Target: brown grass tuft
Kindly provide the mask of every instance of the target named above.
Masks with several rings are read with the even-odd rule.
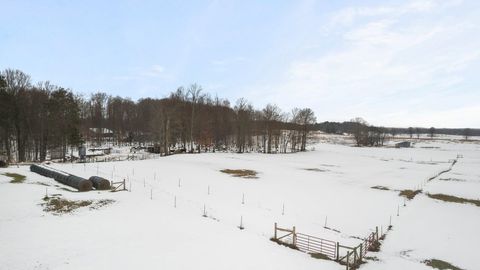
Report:
[[[425,260],[424,262],[426,265],[436,269],[445,270],[449,269],[452,270],[464,270],[447,262],[442,260],[434,259],[430,259],[432,260]]]
[[[12,183],[22,183],[26,178],[26,176],[20,174],[14,173],[4,173],[4,175],[12,178],[13,179],[9,182]]]
[[[401,196],[405,197],[409,200],[413,199],[414,197],[422,192],[421,190],[403,190],[399,193],[399,196]]]
[[[427,196],[433,199],[440,200],[447,202],[462,203],[462,204],[467,203],[473,204],[480,207],[480,200],[468,199],[463,198],[449,195],[443,194],[427,194]]]
[[[249,178],[250,179],[258,178],[257,176],[257,172],[252,170],[240,169],[224,169],[220,171],[235,177]]]
[[[391,190],[387,187],[383,186],[373,186],[370,188],[374,189],[383,190]]]

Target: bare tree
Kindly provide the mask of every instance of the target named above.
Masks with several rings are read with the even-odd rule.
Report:
[[[408,130],[409,135],[410,139],[412,139],[414,130],[413,131],[413,127],[409,127]]]
[[[272,146],[274,131],[276,127],[276,122],[280,120],[279,119],[281,115],[281,111],[279,107],[277,105],[267,104],[265,108],[262,111],[265,128],[265,132],[266,136],[264,136],[263,141],[264,154],[265,153],[272,153]]]
[[[311,125],[312,125],[316,122],[316,118],[313,111],[309,108],[303,108],[305,109],[300,109],[296,115],[297,121],[295,122],[301,126],[301,142],[300,151],[306,151],[307,137],[308,134],[311,129]]]
[[[435,134],[435,128],[433,127],[432,126],[429,130],[429,134],[431,139],[433,139],[433,138]]]
[[[30,76],[19,70],[6,69],[3,74],[6,85],[6,90],[12,99],[12,119],[13,129],[15,132],[17,156],[17,161],[25,161],[25,150],[28,134],[27,135],[28,125],[27,119],[24,108],[28,107],[28,98],[26,93],[31,84]]]
[[[368,123],[364,119],[360,117],[357,117],[350,120],[350,121],[353,125],[353,135],[357,146],[365,145],[367,143],[366,140],[366,133],[368,133]]]
[[[191,107],[191,111],[190,132],[190,151],[194,152],[193,151],[193,144],[194,140],[193,136],[194,132],[194,121],[196,104],[201,96],[200,96],[202,89],[203,88],[195,83],[189,87],[188,92],[189,97],[190,96]]]
[[[241,153],[245,152],[245,148],[247,143],[248,137],[251,136],[251,124],[250,126],[252,120],[253,108],[251,104],[249,104],[247,100],[243,98],[238,99],[234,108],[236,115],[236,136],[237,152]]]
[[[420,128],[416,127],[418,128],[415,128],[415,132],[417,137],[417,141],[420,137],[421,133]]]
[[[464,129],[463,134],[466,141],[468,141],[469,137],[470,137],[471,131],[469,128],[465,128],[467,129]]]

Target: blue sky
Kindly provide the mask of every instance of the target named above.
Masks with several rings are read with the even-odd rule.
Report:
[[[187,86],[195,82],[203,86],[205,92],[227,98],[233,103],[240,97],[246,97],[257,109],[274,102],[287,112],[294,107],[312,107],[319,121],[343,121],[359,116],[373,124],[391,126],[480,127],[480,1],[443,0],[381,1],[10,1],[0,0],[2,12],[0,19],[0,69],[17,68],[31,75],[34,81],[49,80],[54,83],[88,95],[93,92],[101,91],[134,99],[145,97],[163,97],[181,85]]]

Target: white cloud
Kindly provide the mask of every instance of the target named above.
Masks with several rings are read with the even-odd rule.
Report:
[[[159,65],[155,64],[157,65],[153,65],[148,69],[144,70],[140,72],[140,75],[150,77],[156,77],[164,75],[165,69],[163,66]]]
[[[463,2],[460,0],[413,0],[405,3],[387,6],[386,5],[362,7],[351,7],[342,9],[332,14],[330,22],[331,25],[348,25],[353,23],[357,20],[362,18],[386,16],[393,17],[395,18],[410,13],[428,12],[437,9],[444,9],[459,5]]]
[[[472,66],[479,63],[480,55],[480,38],[478,34],[478,17],[471,14],[461,16],[447,13],[447,6],[460,5],[460,1],[413,1],[402,5],[353,8],[348,8],[338,12],[332,17],[331,26],[324,38],[341,37],[338,46],[319,56],[307,55],[291,62],[282,75],[279,84],[262,85],[257,92],[264,93],[264,99],[274,101],[287,108],[293,103],[312,107],[317,113],[319,119],[330,120],[347,120],[355,116],[364,116],[370,123],[386,125],[407,125],[411,123],[427,125],[431,123],[458,126],[457,116],[464,125],[480,124],[471,114],[464,115],[465,112],[477,112],[479,107],[472,107],[475,101],[468,98],[463,85]],[[464,108],[451,108],[453,103],[460,104]]]

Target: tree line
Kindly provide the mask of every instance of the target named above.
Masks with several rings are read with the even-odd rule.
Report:
[[[200,85],[194,84],[187,87],[180,87],[162,99],[142,98],[137,101],[117,96],[111,96],[101,92],[95,93],[87,97],[73,93],[72,90],[55,85],[47,81],[34,84],[29,75],[19,70],[7,69],[0,73],[0,156],[9,161],[42,161],[47,159],[49,152],[60,151],[64,160],[68,157],[68,152],[85,143],[101,146],[108,142],[115,145],[152,145],[163,155],[169,155],[176,152],[207,152],[222,151],[278,153],[305,151],[309,135],[316,121],[314,113],[310,108],[296,108],[287,113],[274,104],[269,104],[261,109],[255,109],[251,103],[242,97],[233,105],[227,100],[205,93]]]
[[[438,128],[432,127],[428,128],[418,127],[399,128],[375,126],[370,124],[362,118],[357,117],[345,122],[328,122],[316,123],[312,129],[331,134],[351,134],[357,146],[383,146],[386,141],[394,138],[398,135],[411,139],[420,139],[422,134],[427,136],[431,139],[440,134],[461,136],[466,141],[470,140],[472,136],[480,136],[480,129],[464,128]]]

